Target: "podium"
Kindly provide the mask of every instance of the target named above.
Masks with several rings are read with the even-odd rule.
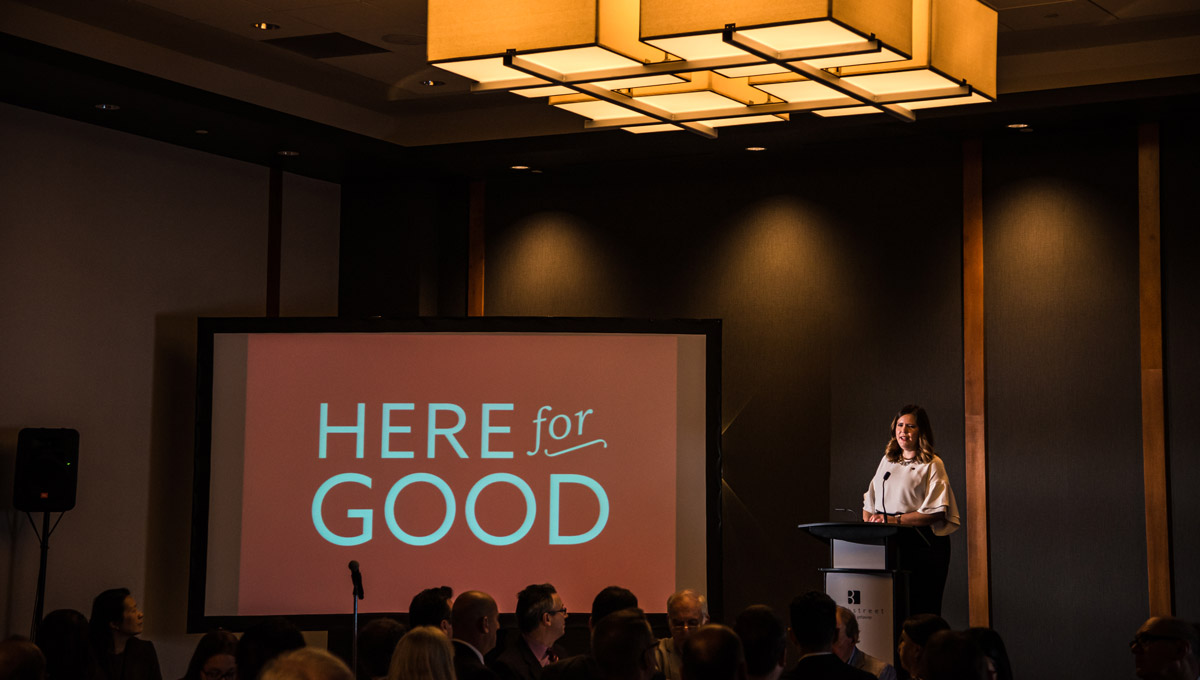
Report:
[[[798,525],[800,529],[830,545],[830,567],[820,569],[824,576],[825,591],[837,604],[854,612],[860,628],[859,649],[877,658],[895,664],[894,652],[901,625],[908,615],[908,571],[901,569],[902,563],[899,548],[901,532],[917,531],[914,527],[891,524],[880,524],[861,522],[824,522]]]

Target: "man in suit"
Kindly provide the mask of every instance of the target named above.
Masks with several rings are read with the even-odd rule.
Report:
[[[455,673],[458,680],[496,680],[496,674],[484,664],[484,656],[495,647],[499,626],[497,604],[491,596],[480,591],[468,591],[461,594],[453,603],[451,621],[454,634],[453,640]]]
[[[844,662],[855,668],[869,672],[881,680],[896,680],[897,676],[895,666],[863,652],[856,647],[859,641],[859,627],[855,614],[849,609],[839,606],[837,610],[837,636],[833,645],[833,652]]]
[[[709,624],[700,627],[689,635],[682,645],[680,652],[680,671],[682,680],[746,680],[746,666],[742,645],[736,633],[726,626],[719,624]]]
[[[553,645],[564,634],[567,615],[567,610],[553,585],[547,583],[528,586],[518,594],[516,613],[519,637],[510,640],[507,648],[492,660],[491,667],[501,680],[539,680],[545,666],[557,661],[561,652]]]
[[[783,680],[877,680],[870,673],[851,667],[836,656],[831,650],[837,633],[836,605],[827,594],[816,591],[810,591],[795,598],[790,605],[791,635],[801,656],[796,666],[782,676]]]
[[[453,592],[449,586],[442,586],[423,590],[412,599],[409,610],[409,624],[411,629],[420,626],[431,626],[441,629],[448,638],[453,638],[451,616]]]

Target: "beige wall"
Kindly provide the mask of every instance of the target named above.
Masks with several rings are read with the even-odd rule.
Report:
[[[147,613],[147,638],[157,644],[165,678],[181,676],[195,639],[184,635],[190,517],[196,316],[263,315],[266,299],[268,168],[0,104],[0,455],[0,636],[29,633],[39,562],[38,544],[27,519],[10,504],[16,435],[22,427],[71,427],[81,432],[78,502],[51,537],[45,611],[68,607],[89,613],[92,596],[108,587],[129,586]],[[285,315],[336,315],[340,187],[335,184],[284,174],[280,311]]]

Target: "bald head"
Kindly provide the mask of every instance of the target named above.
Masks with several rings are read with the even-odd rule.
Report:
[[[1138,629],[1129,647],[1135,658],[1135,669],[1137,677],[1147,680],[1194,680],[1200,672],[1200,634],[1195,625],[1181,619],[1169,617],[1151,617]]]
[[[455,638],[472,645],[484,655],[495,647],[498,628],[498,607],[492,596],[480,591],[468,591],[459,595],[452,605],[451,620]]]
[[[688,637],[682,648],[682,680],[746,680],[746,668],[742,645],[736,633],[728,627],[720,624],[711,624],[702,626]]]

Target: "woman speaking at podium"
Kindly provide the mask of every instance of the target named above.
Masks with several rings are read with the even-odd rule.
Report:
[[[925,410],[918,405],[906,405],[892,420],[890,441],[864,496],[863,521],[916,527],[917,531],[901,531],[898,542],[900,568],[910,571],[909,588],[910,616],[921,613],[940,614],[950,555],[949,535],[959,527],[960,519],[956,502],[943,462],[935,453],[933,431]]]

